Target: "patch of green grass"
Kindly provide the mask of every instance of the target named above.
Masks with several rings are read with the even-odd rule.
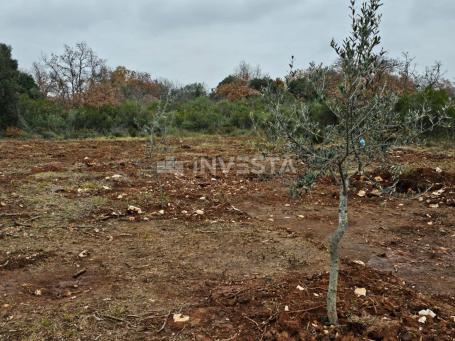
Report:
[[[86,182],[85,182],[80,185],[80,188],[88,190],[100,190],[103,188],[103,184],[98,182],[90,181]]]
[[[17,192],[23,202],[26,209],[42,215],[39,221],[40,225],[44,225],[71,220],[78,220],[88,216],[97,210],[108,202],[107,198],[100,196],[87,196],[75,198],[69,197],[55,190],[56,186],[55,182],[46,181],[41,182],[27,182],[18,187]],[[88,182],[84,184],[92,189],[94,187],[98,188],[98,184],[94,182]],[[67,182],[59,182],[57,187],[71,187]]]
[[[71,171],[57,172],[53,171],[49,171],[47,172],[43,172],[34,174],[33,177],[36,179],[42,180],[65,179],[74,180],[78,180],[86,178],[93,177],[93,174],[87,174],[79,172]]]

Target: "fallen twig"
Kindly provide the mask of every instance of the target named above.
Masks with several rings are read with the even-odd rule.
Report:
[[[0,213],[0,217],[10,217],[19,216],[30,215],[27,213]]]
[[[224,339],[217,339],[217,341],[230,341],[235,339],[240,333],[238,332],[236,333],[232,336],[228,338]]]
[[[72,277],[75,278],[77,278],[86,272],[87,270],[85,268],[80,270],[74,274],[73,275]]]
[[[28,227],[33,227],[33,225],[31,224],[21,222],[14,220],[14,224],[17,226]]]
[[[258,329],[262,332],[262,330],[257,322],[246,315],[244,314],[242,314],[243,317],[250,321],[254,323]]]
[[[159,333],[164,330],[167,324],[167,320],[168,320],[171,314],[171,311],[169,311],[165,318],[165,319],[161,327],[157,332],[158,333]]]
[[[299,313],[306,312],[314,310],[321,308],[325,307],[323,306],[325,305],[320,305],[318,306],[309,308],[300,310],[289,311],[288,313]]]
[[[167,314],[165,315],[149,315],[144,317],[139,320],[142,321],[151,320],[153,319],[166,317],[167,318],[170,316]]]
[[[418,198],[423,196],[431,190],[434,186],[434,184],[433,184],[430,186],[424,191],[410,198],[412,200],[418,199]]]
[[[372,302],[375,313],[377,314],[376,302],[372,299],[374,298],[368,297],[371,302]]]
[[[123,319],[119,318],[118,318],[114,316],[103,314],[99,316],[119,322],[126,323],[127,323],[127,321]]]

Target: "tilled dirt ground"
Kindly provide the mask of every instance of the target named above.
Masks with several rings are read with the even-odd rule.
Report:
[[[455,340],[455,149],[414,148],[393,150],[390,157],[405,170],[396,185],[398,194],[377,194],[367,176],[355,179],[350,195],[350,226],[342,246],[342,268],[339,286],[339,327],[328,326],[325,317],[325,292],[327,284],[327,239],[337,224],[337,186],[328,179],[319,182],[311,192],[292,197],[289,189],[295,174],[277,174],[280,168],[266,163],[267,175],[245,170],[245,157],[259,154],[248,137],[218,137],[171,139],[170,149],[155,156],[157,161],[173,156],[181,173],[153,175],[154,162],[148,157],[145,140],[28,141],[0,141],[0,340],[7,340],[327,340],[332,339],[355,340]],[[383,186],[394,182],[386,171],[372,168],[369,175],[379,177]],[[429,308],[437,315],[419,323],[419,311]],[[205,157],[207,172],[194,172],[195,161]],[[366,288],[366,296],[356,296],[355,288]]]

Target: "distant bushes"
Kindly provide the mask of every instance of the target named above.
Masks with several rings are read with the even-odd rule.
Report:
[[[17,127],[21,130],[11,130],[2,134],[9,137],[30,136],[38,136],[46,138],[81,138],[101,136],[110,136],[114,137],[127,136],[145,136],[146,128],[158,109],[160,102],[156,101],[145,104],[139,101],[129,100],[122,102],[118,105],[107,105],[95,108],[86,106],[73,108],[67,108],[59,102],[51,99],[39,98],[32,99],[27,95],[21,95],[19,102],[19,118]],[[208,133],[236,133],[252,129],[254,117],[258,122],[267,116],[268,108],[268,102],[264,96],[247,97],[234,101],[223,99],[216,99],[196,91],[197,95],[188,95],[189,91],[170,104],[168,108],[171,112],[169,126],[171,131],[184,131]],[[429,90],[425,93],[415,93],[403,95],[397,104],[396,111],[404,115],[411,110],[420,108],[424,100],[429,109],[436,115],[445,106],[450,105],[451,98],[448,93],[441,90]],[[326,105],[316,100],[305,102],[309,105],[310,114],[322,127],[328,125],[336,123],[336,117]],[[455,106],[452,105],[447,112],[451,115],[452,128],[441,128],[432,134],[453,135],[455,123]],[[288,93],[282,109],[299,104],[301,100]]]
[[[400,98],[396,105],[396,110],[400,115],[405,116],[409,111],[416,110],[422,110],[424,107],[430,115],[431,119],[435,121],[439,119],[441,114],[443,113],[448,116],[447,125],[437,127],[436,130],[428,132],[426,136],[447,136],[453,139],[455,136],[455,104],[449,89],[442,88],[438,89],[428,87],[419,91],[404,93]],[[430,127],[431,123],[427,120],[420,123],[424,126]]]
[[[102,136],[142,136],[146,134],[146,127],[157,111],[160,103],[156,101],[145,105],[137,101],[130,100],[123,102],[117,106],[108,105],[97,108],[89,107],[66,108],[58,102],[50,99],[32,99],[27,96],[22,96],[19,101],[20,113],[18,127],[28,136],[38,136],[46,138],[80,138]],[[173,131],[180,130],[209,133],[232,133],[252,128],[252,122],[251,115],[258,117],[265,115],[266,109],[266,104],[263,98],[248,98],[233,102],[226,100],[216,100],[206,96],[198,96],[191,99],[172,103],[168,109],[172,112],[170,126]]]
[[[24,96],[20,101],[21,111],[19,126],[30,135],[35,135],[45,137],[75,138],[80,137],[111,136],[137,136],[143,134],[143,127],[147,124],[153,112],[133,101],[127,101],[122,103],[118,106],[104,106],[99,108],[85,107],[66,109],[58,102],[46,99],[32,100]]]
[[[18,138],[23,137],[64,138],[79,138],[103,136],[145,136],[151,123],[163,104],[170,114],[166,116],[167,130],[172,132],[187,131],[191,132],[233,134],[251,130],[255,122],[259,127],[268,114],[271,103],[279,96],[281,109],[284,114],[298,111],[292,109],[305,103],[313,119],[322,127],[337,123],[337,117],[323,101],[322,97],[335,97],[339,95],[340,85],[340,73],[336,67],[331,68],[324,79],[323,93],[315,90],[316,70],[311,64],[307,70],[294,70],[284,79],[273,79],[258,68],[241,61],[233,74],[226,77],[209,93],[203,83],[194,83],[183,86],[177,86],[165,80],[153,79],[150,74],[131,70],[121,66],[111,70],[84,42],[72,47],[65,45],[63,54],[34,64],[34,77],[19,70],[17,61],[12,58],[10,47],[0,43],[0,137]],[[410,111],[426,109],[436,120],[443,112],[449,115],[451,127],[439,127],[437,131],[429,132],[428,136],[455,137],[455,90],[450,82],[436,82],[439,68],[421,77],[404,78],[398,74],[390,74],[383,82],[400,97],[394,110],[404,118]],[[67,65],[69,59],[63,57],[72,55],[92,57],[93,65],[85,65],[84,80],[70,79],[62,83],[60,77],[52,71],[57,65],[62,70],[74,68],[78,65]],[[431,120],[419,124],[431,126]],[[317,139],[324,139],[321,133],[317,132]],[[71,75],[77,78],[77,72],[72,69]],[[159,98],[168,98],[164,104]]]
[[[176,109],[175,116],[175,126],[181,129],[193,131],[203,131],[211,133],[218,132],[231,132],[235,130],[251,129],[252,125],[251,115],[256,116],[264,115],[266,108],[265,102],[260,98],[252,98],[244,99],[234,102],[226,100],[215,101],[207,97],[201,97],[185,103]]]

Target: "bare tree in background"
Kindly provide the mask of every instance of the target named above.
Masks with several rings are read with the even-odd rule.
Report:
[[[340,80],[336,93],[327,96],[327,77],[332,69],[321,66],[312,65],[308,71],[309,77],[323,100],[336,116],[336,123],[322,126],[311,116],[310,107],[303,104],[296,106],[291,110],[283,107],[285,93],[276,95],[269,119],[265,122],[266,130],[272,141],[283,143],[286,152],[291,151],[305,163],[306,171],[301,181],[309,188],[321,176],[332,175],[339,185],[339,200],[338,227],[330,238],[330,268],[327,298],[327,313],[330,324],[337,324],[337,290],[339,267],[339,244],[348,226],[348,197],[350,189],[350,180],[355,176],[364,172],[365,168],[374,162],[387,163],[387,150],[392,145],[408,143],[421,133],[440,122],[432,121],[430,126],[424,127],[419,123],[426,119],[427,114],[426,110],[416,110],[403,117],[396,113],[394,109],[397,97],[387,83],[387,75],[391,73],[394,64],[387,61],[384,50],[380,48],[381,39],[379,34],[380,12],[381,0],[365,0],[358,11],[355,0],[350,0],[350,6],[352,23],[350,35],[340,45],[332,41],[331,45],[339,57]],[[442,112],[438,120],[444,117]]]
[[[241,61],[235,70],[234,75],[235,76],[240,79],[245,81],[249,81],[255,78],[259,78],[262,77],[262,73],[261,69],[259,65],[253,66],[249,64],[244,61]]]
[[[64,45],[64,52],[59,55],[53,53],[49,56],[43,56],[40,64],[35,63],[34,68],[35,79],[39,85],[41,90],[47,94],[57,97],[65,103],[71,105],[76,105],[82,103],[84,99],[83,95],[86,90],[95,83],[101,81],[106,75],[108,71],[104,60],[98,57],[94,51],[85,43],[81,42],[72,47],[68,45]]]
[[[40,92],[44,97],[46,97],[51,94],[52,88],[49,75],[45,67],[42,63],[39,63],[35,62],[32,66],[32,74]]]

